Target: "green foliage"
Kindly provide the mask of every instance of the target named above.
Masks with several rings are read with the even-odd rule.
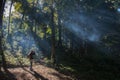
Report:
[[[105,0],[106,3],[110,4],[111,2],[111,5],[109,7],[112,9],[117,9],[119,6],[120,0]]]
[[[14,6],[16,11],[22,12],[24,11],[20,8],[23,6],[20,2],[17,2],[17,4],[16,2]]]
[[[28,0],[26,1],[30,3],[35,2],[31,0]]]
[[[48,34],[51,34],[52,33],[50,28],[48,28],[47,31]]]
[[[23,27],[24,25],[24,31],[27,31],[29,27],[27,23],[24,23]]]
[[[8,53],[5,53],[5,57],[6,57],[7,64],[15,65],[19,65],[22,66],[27,65],[28,67],[29,63],[29,59],[27,57],[23,57],[22,54],[16,55],[16,56],[12,54]],[[8,52],[9,52],[9,51],[8,50]]]

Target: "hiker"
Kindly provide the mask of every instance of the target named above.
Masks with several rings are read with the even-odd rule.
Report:
[[[33,60],[35,55],[35,51],[32,50],[28,55],[28,57],[30,61],[30,69],[32,72],[33,69],[32,68]]]

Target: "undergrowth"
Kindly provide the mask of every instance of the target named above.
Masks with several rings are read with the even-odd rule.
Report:
[[[30,64],[29,59],[21,54],[19,55],[14,55],[6,53],[5,56],[7,64],[12,65],[18,65],[25,66],[26,64],[26,66]]]

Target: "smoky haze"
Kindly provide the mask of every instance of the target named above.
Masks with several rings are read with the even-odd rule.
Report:
[[[50,51],[50,47],[49,43],[45,40],[44,40],[39,37],[40,39],[37,41],[32,33],[28,31],[25,32],[21,30],[18,28],[15,29],[17,30],[14,30],[11,34],[7,35],[8,34],[4,32],[4,36],[7,36],[5,37],[4,37],[6,41],[5,40],[5,45],[3,46],[5,46],[4,50],[9,53],[10,52],[15,55],[20,55],[18,54],[26,55],[32,50],[34,50],[36,53],[38,57],[39,58],[40,58],[49,53]]]
[[[87,10],[87,12],[83,10],[80,12],[81,11],[76,11],[68,13],[67,19],[62,21],[64,22],[63,23],[64,27],[74,34],[78,37],[82,39],[82,40],[86,40],[92,42],[99,42],[104,34],[114,32],[114,33],[116,32],[114,28],[113,30],[113,27],[110,27],[115,25],[113,24],[115,24],[117,20],[117,16],[116,14],[109,11],[107,11],[103,9],[104,10],[96,10],[92,12],[88,12]]]

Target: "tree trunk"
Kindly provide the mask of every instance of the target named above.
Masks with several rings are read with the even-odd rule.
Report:
[[[54,12],[53,7],[52,5],[51,12],[51,23],[52,31],[52,35],[51,39],[52,37],[52,42],[51,55],[51,60],[54,65],[56,63],[55,56],[55,32],[54,19]],[[53,0],[52,4],[54,2]]]
[[[62,42],[61,38],[62,28],[60,22],[60,15],[58,10],[58,25],[59,33],[59,37],[58,46],[61,47],[62,47]]]
[[[11,20],[10,22],[11,18],[11,12],[12,8],[13,0],[11,0],[11,3],[9,11],[9,16],[8,27],[8,34],[9,36],[10,28],[10,24]]]
[[[4,70],[8,70],[6,68],[6,63],[4,53],[3,54],[2,41],[3,36],[2,29],[2,25],[3,13],[6,0],[1,0],[0,7],[0,54],[2,58],[2,65]]]

